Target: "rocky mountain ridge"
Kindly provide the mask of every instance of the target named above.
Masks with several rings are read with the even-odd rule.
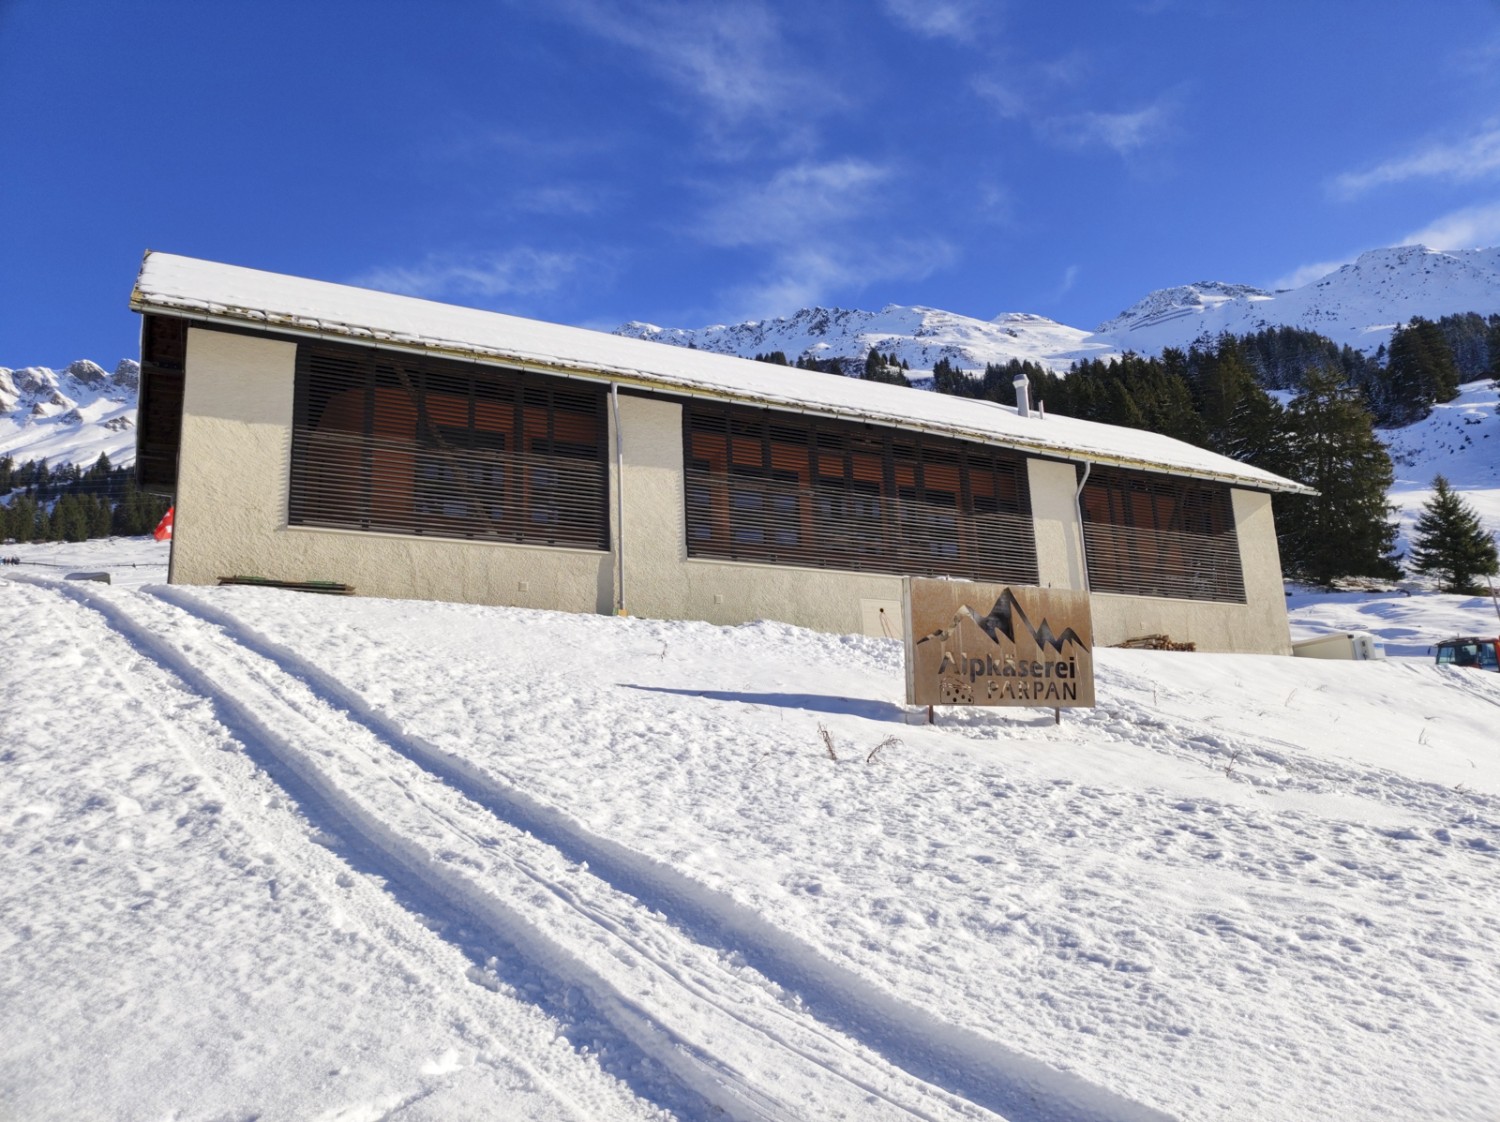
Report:
[[[1158,354],[1166,347],[1180,347],[1227,332],[1237,336],[1284,325],[1316,332],[1370,354],[1389,340],[1393,328],[1418,316],[1434,320],[1445,315],[1472,312],[1486,315],[1500,312],[1500,247],[1442,252],[1413,244],[1369,251],[1321,278],[1299,287],[1272,292],[1247,286],[1205,282],[1158,290],[1101,325],[1086,341],[1144,354]]]
[[[18,463],[46,458],[50,463],[92,463],[102,451],[115,463],[128,463],[134,458],[134,429],[140,370],[138,362],[123,358],[112,373],[88,360],[77,360],[58,372],[40,365],[13,369],[0,366],[0,456],[9,455]]]

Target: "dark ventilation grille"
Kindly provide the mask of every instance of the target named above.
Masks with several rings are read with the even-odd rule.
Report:
[[[175,490],[181,434],[187,330],[186,321],[148,314],[143,320],[140,386],[138,391],[136,476],[138,485],[146,491],[169,494]]]
[[[1094,469],[1081,495],[1090,585],[1093,591],[1148,596],[1245,603],[1246,597],[1229,486],[1145,473],[1110,469]]]
[[[853,423],[811,419],[767,411],[692,404],[684,408],[688,556],[838,569],[917,575],[942,575],[1007,583],[1036,584],[1037,567],[1025,458],[994,448]]]
[[[303,343],[298,346],[289,515],[290,524],[433,536],[608,549],[606,429],[603,389],[498,369],[336,345]]]

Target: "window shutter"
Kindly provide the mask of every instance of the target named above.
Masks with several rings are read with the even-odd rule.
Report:
[[[745,408],[692,403],[684,407],[688,556],[845,570],[953,577],[1034,585],[1037,567],[1025,457],[1007,450],[880,427]]]
[[[1093,591],[1159,597],[1245,603],[1246,596],[1229,486],[1144,472],[1096,468],[1090,473],[1082,498],[1090,586]]]
[[[298,346],[289,511],[289,524],[441,537],[608,549],[606,424],[603,387],[478,365],[334,344],[304,343]]]

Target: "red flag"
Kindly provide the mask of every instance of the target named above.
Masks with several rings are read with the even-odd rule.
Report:
[[[173,517],[175,508],[170,507],[153,532],[154,539],[158,541],[171,540],[173,532]]]

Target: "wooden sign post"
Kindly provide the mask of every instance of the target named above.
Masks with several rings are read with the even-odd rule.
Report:
[[[1095,701],[1089,597],[1086,592],[923,578],[906,578],[903,590],[908,705],[975,705],[1061,708],[1092,707]]]

